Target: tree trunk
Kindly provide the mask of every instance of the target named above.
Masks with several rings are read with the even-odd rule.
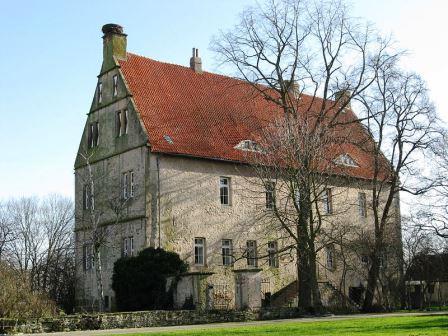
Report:
[[[98,311],[103,313],[104,309],[104,297],[103,282],[102,275],[101,258],[101,254],[99,248],[95,248],[95,268],[97,288],[98,304]]]
[[[373,309],[373,301],[379,275],[379,261],[376,250],[373,254],[372,263],[368,273],[367,287],[362,309],[363,312],[371,312]]]

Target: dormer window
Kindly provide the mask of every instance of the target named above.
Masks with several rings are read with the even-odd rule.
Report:
[[[262,151],[261,147],[259,144],[252,140],[243,140],[233,148],[245,151],[249,151],[260,152]]]
[[[118,93],[118,77],[119,76],[115,75],[113,77],[113,97],[117,97]]]
[[[358,165],[355,161],[350,155],[346,154],[342,154],[334,160],[335,163],[339,165],[342,165],[352,167],[358,167]]]
[[[169,135],[164,135],[163,137],[167,143],[172,144],[174,143],[172,139]]]
[[[97,92],[97,96],[98,104],[101,104],[102,102],[102,82],[100,82],[98,83]]]

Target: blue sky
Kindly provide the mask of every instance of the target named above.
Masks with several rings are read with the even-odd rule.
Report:
[[[187,65],[192,47],[199,47],[205,70],[217,71],[213,61],[213,53],[207,49],[212,36],[236,23],[240,11],[250,4],[255,4],[255,0],[214,0],[130,1],[98,0],[92,1],[0,0],[0,199],[11,196],[42,195],[49,193],[59,193],[69,196],[73,194],[73,164],[86,116],[89,109],[101,63],[102,51],[101,28],[103,24],[112,22],[121,24],[128,35],[128,50],[158,60]],[[448,9],[448,1],[442,0],[360,0],[351,2],[353,13],[374,22],[383,32],[391,32],[402,47],[412,52],[406,65],[420,73],[427,81],[441,116],[448,120],[448,104],[446,98],[445,80],[448,76],[447,56],[448,52],[447,40],[448,24],[445,17]]]

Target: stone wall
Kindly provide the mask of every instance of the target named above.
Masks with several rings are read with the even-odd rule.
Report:
[[[72,315],[53,318],[32,319],[25,321],[21,321],[10,319],[0,319],[0,333],[33,333],[82,330],[95,330],[125,328],[154,327],[167,326],[199,324],[225,322],[238,322],[270,318],[293,317],[298,315],[297,310],[284,310],[266,313],[251,311],[232,311],[220,310],[210,311],[179,310],[175,311],[150,311],[81,315]]]

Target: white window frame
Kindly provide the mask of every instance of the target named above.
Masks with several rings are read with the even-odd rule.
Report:
[[[116,137],[120,137],[122,134],[122,111],[120,110],[118,111],[116,111]]]
[[[129,193],[130,198],[133,198],[135,195],[135,176],[134,171],[131,170],[129,173],[130,176],[129,179],[130,184]]]
[[[116,75],[113,75],[113,97],[117,97],[118,95],[118,75],[114,74]]]
[[[124,172],[123,174],[122,172],[122,195],[124,200],[127,200],[129,197],[129,188],[128,190],[129,182],[129,177],[128,172]]]
[[[130,256],[134,256],[134,238],[135,237],[131,236],[129,238],[129,250]]]
[[[250,240],[246,241],[246,255],[247,265],[253,267],[257,267],[258,265],[257,246],[257,241],[255,240]]]
[[[366,193],[364,192],[359,192],[358,195],[358,201],[359,213],[360,217],[365,218],[367,217],[367,208]]]
[[[323,204],[323,209],[325,214],[332,214],[333,212],[333,202],[332,189],[330,188],[326,188],[323,194],[322,200]]]
[[[195,237],[194,240],[194,264],[198,266],[203,266],[205,265],[206,255],[206,239],[202,237]]]
[[[134,237],[132,236],[127,237],[123,238],[122,243],[122,256],[125,257],[133,256],[134,254]]]
[[[325,248],[326,256],[326,265],[327,269],[332,270],[334,270],[334,265],[335,267],[334,260],[334,247],[330,246],[328,246]]]
[[[230,178],[221,176],[220,179],[219,183],[220,203],[221,205],[225,205],[229,206],[231,205],[230,192],[230,186],[231,180]]]
[[[103,92],[102,87],[103,85],[101,81],[99,83],[98,81],[97,91],[98,97],[97,95],[98,104],[101,104],[103,100]]]
[[[269,241],[267,245],[268,262],[269,266],[270,267],[277,268],[279,267],[278,248],[278,242],[276,241]]]
[[[84,210],[88,210],[90,209],[94,210],[94,196],[91,190],[91,185],[89,184],[85,184],[83,187],[83,208]]]
[[[231,239],[222,239],[221,244],[222,242],[222,265],[225,266],[232,266],[233,264],[233,243]]]
[[[265,201],[266,201],[265,205],[266,209],[274,209],[275,205],[275,182],[270,181],[272,182],[267,182],[265,186]]]
[[[83,252],[82,250],[83,256],[83,267],[84,271],[87,271],[93,268],[93,246],[91,243],[87,243],[83,245]]]
[[[123,126],[123,131],[122,135],[124,135],[128,133],[128,109],[126,109],[122,112],[125,112],[122,114],[123,122],[122,120],[123,125],[122,128]]]

